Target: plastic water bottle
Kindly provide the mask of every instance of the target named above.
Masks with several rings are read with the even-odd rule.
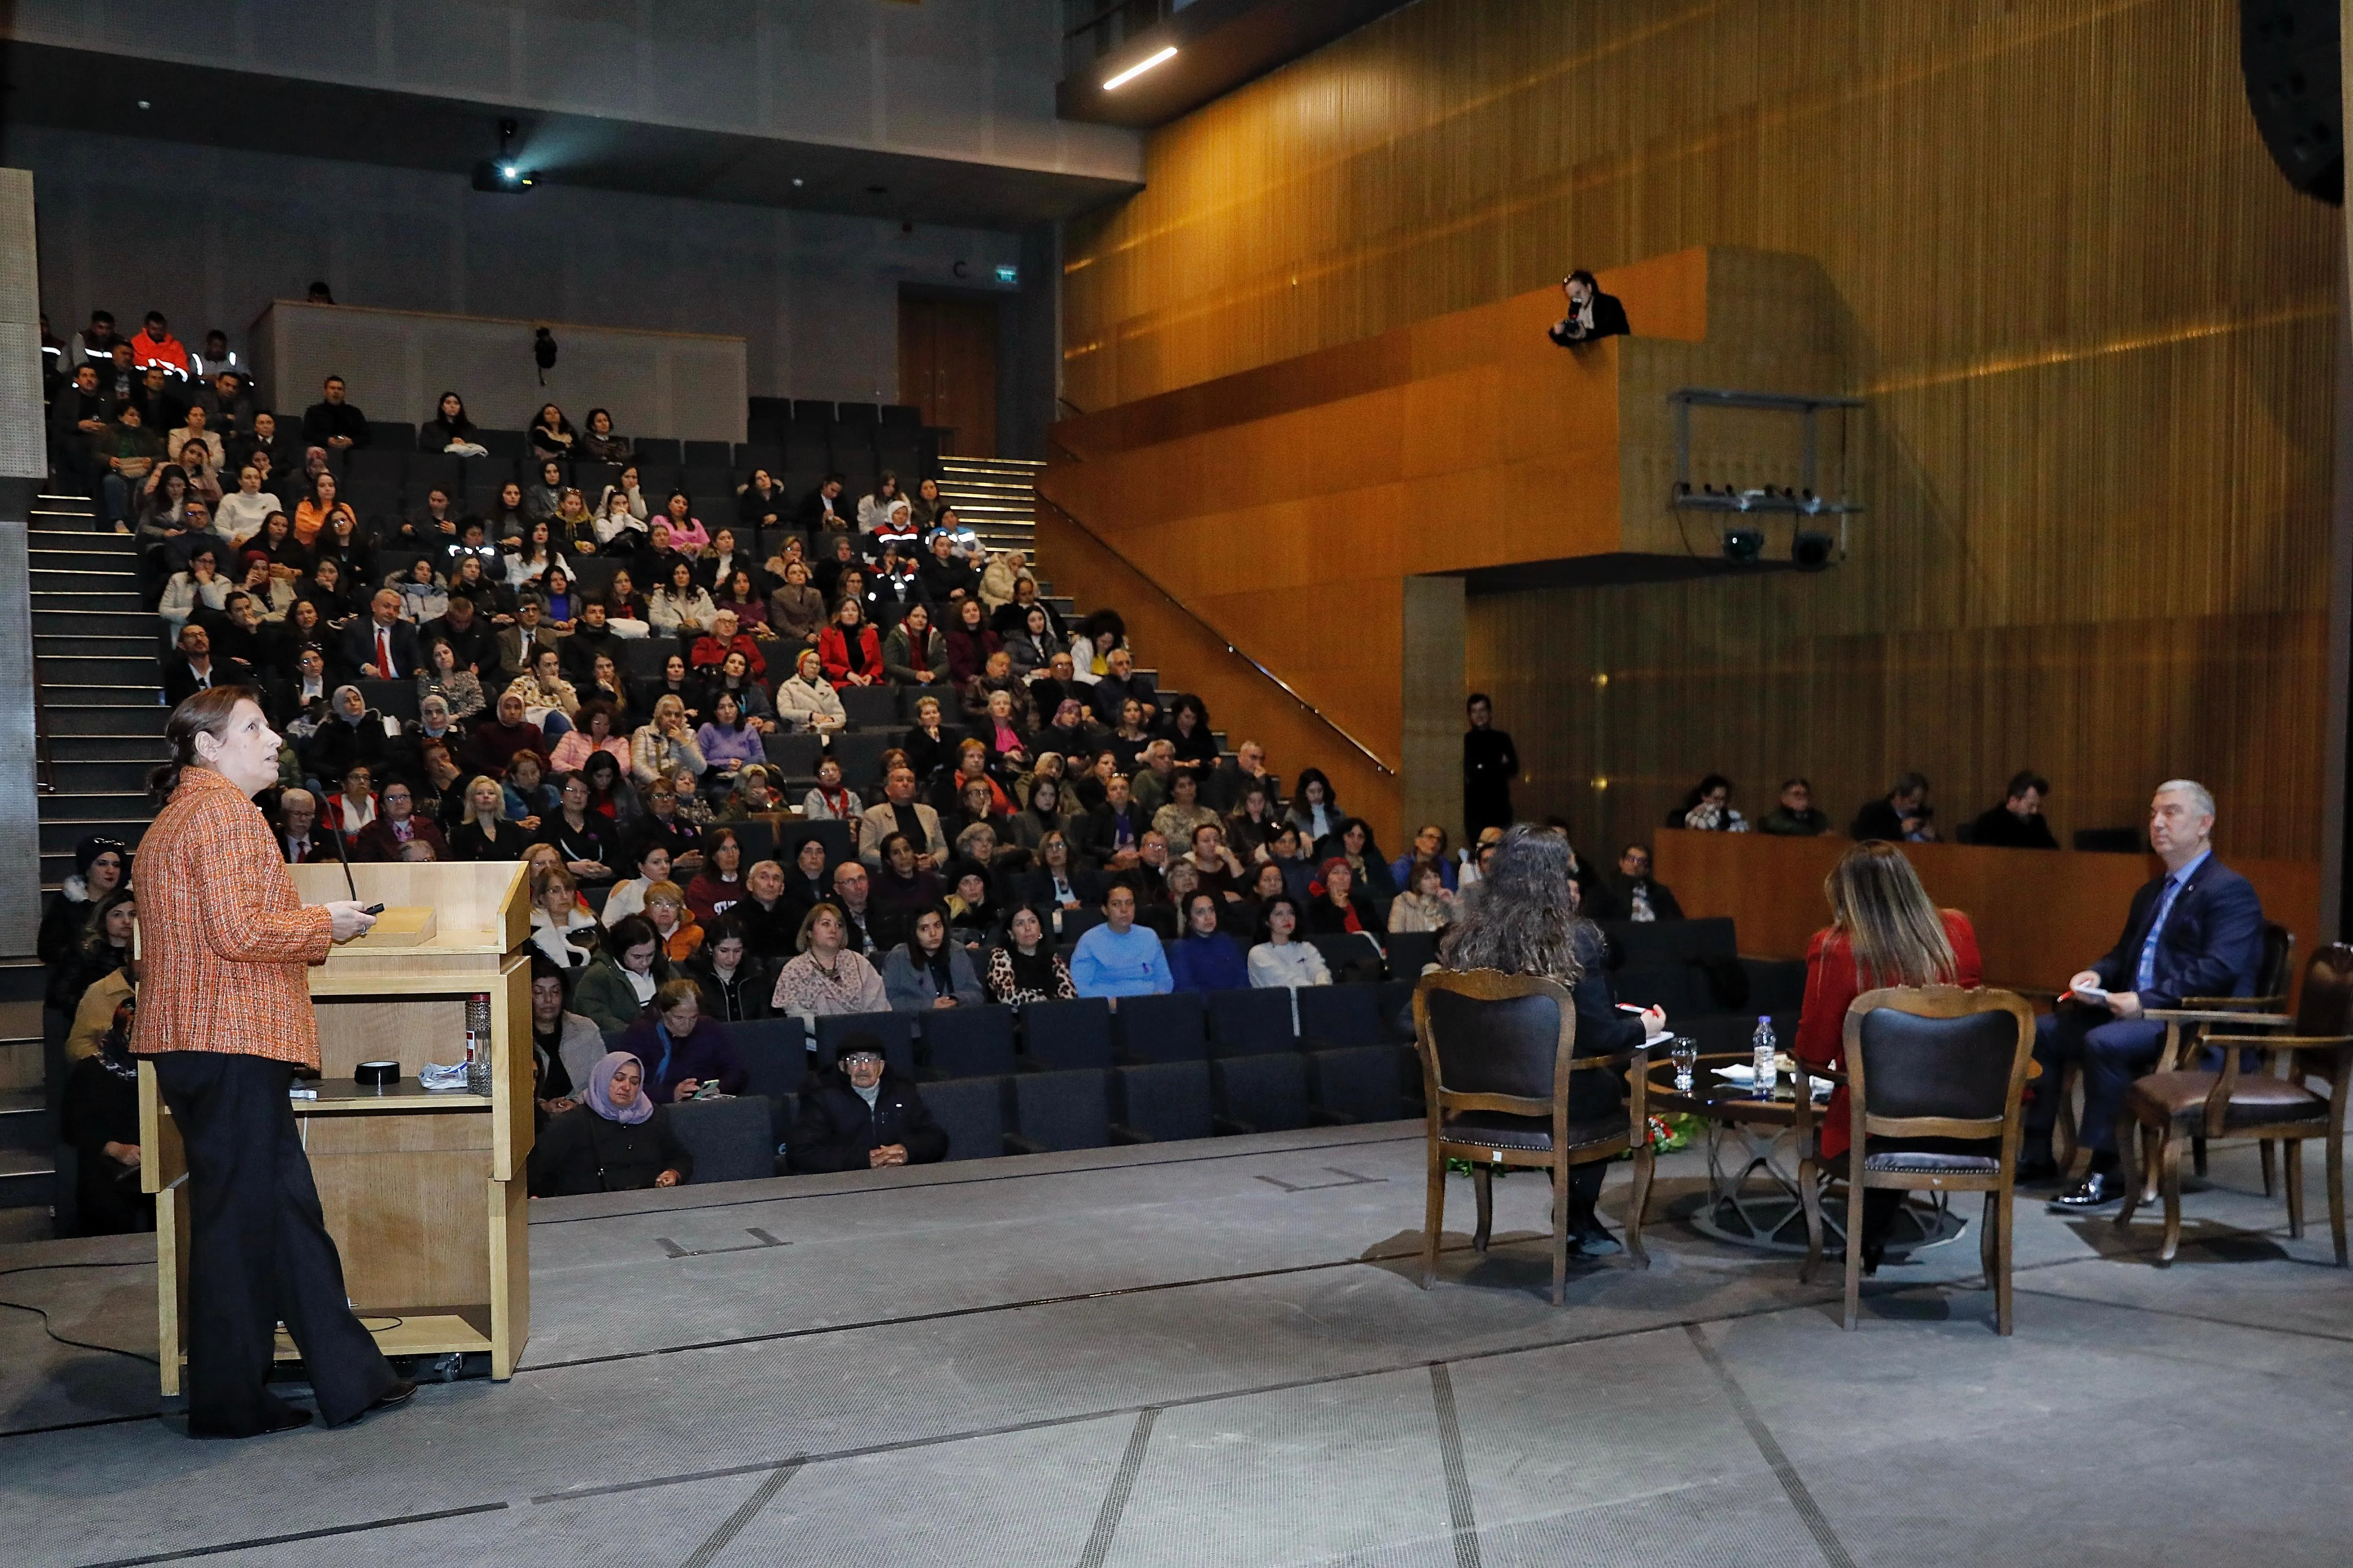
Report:
[[[1778,1081],[1776,1060],[1777,1042],[1769,1016],[1760,1016],[1753,1036],[1753,1059],[1754,1092],[1757,1099],[1771,1099]]]

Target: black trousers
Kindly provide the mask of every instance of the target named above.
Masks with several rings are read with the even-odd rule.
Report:
[[[246,1436],[261,1431],[290,1408],[268,1391],[276,1322],[284,1321],[302,1356],[322,1414],[331,1425],[356,1417],[396,1382],[396,1374],[348,1304],[339,1254],[325,1227],[318,1194],[288,1099],[291,1067],[265,1058],[215,1052],[175,1052],[152,1057],[163,1095],[185,1146],[190,1203],[186,1394],[192,1433]]]

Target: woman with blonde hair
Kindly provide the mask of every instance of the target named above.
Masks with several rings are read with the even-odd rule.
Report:
[[[1874,840],[1852,846],[1823,883],[1832,921],[1809,942],[1803,1008],[1790,1051],[1802,1062],[1834,1068],[1841,1065],[1845,1017],[1853,999],[1866,990],[1893,986],[1979,985],[1982,965],[1972,925],[1965,913],[1936,908],[1898,845]],[[1903,1194],[1891,1188],[1864,1193],[1860,1239],[1865,1273],[1875,1271]],[[1831,1097],[1820,1126],[1820,1156],[1827,1162],[1849,1152],[1851,1117],[1846,1089],[1841,1085]]]
[[[662,944],[663,953],[672,963],[682,962],[701,947],[704,934],[702,926],[690,915],[686,892],[675,882],[665,879],[652,883],[645,889],[642,913]]]
[[[708,765],[687,725],[685,704],[678,695],[670,692],[656,700],[649,723],[637,730],[633,737],[631,772],[638,784],[647,785],[672,774],[682,766],[699,780]]]

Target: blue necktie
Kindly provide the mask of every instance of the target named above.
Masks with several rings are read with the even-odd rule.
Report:
[[[2142,946],[2136,973],[2136,992],[2146,992],[2153,986],[2156,952],[2161,933],[2180,888],[2179,874],[2168,878],[2162,892],[2147,935]]]

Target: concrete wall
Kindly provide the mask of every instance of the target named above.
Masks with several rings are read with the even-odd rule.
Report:
[[[340,303],[744,337],[750,395],[896,402],[898,285],[902,281],[992,288],[995,267],[1051,254],[1011,233],[899,226],[896,222],[550,186],[520,197],[475,194],[462,176],[19,126],[8,133],[12,160],[33,173],[39,212],[41,304],[61,336],[79,329],[93,307],[111,310],[127,332],[150,308],[163,310],[185,341],[217,325],[243,350],[250,325],[273,298],[301,298],[311,278],[328,279]],[[378,416],[418,420],[426,411],[384,409]]]
[[[1141,138],[1123,128],[1057,121],[1054,89],[1060,73],[1060,8],[1050,0],[929,0],[914,5],[875,0],[551,0],[501,4],[472,0],[346,0],[298,6],[268,0],[14,0],[2,25],[13,38],[62,47],[499,104],[515,110],[587,114],[664,125],[913,153],[997,165],[1135,179],[1141,163]]]
[[[46,470],[33,265],[35,233],[32,182],[19,170],[0,170],[0,886],[37,891],[40,884],[36,776],[35,675],[30,621],[27,531],[35,484]],[[39,913],[38,900],[21,891],[0,900],[0,955],[16,956],[34,952]]]

